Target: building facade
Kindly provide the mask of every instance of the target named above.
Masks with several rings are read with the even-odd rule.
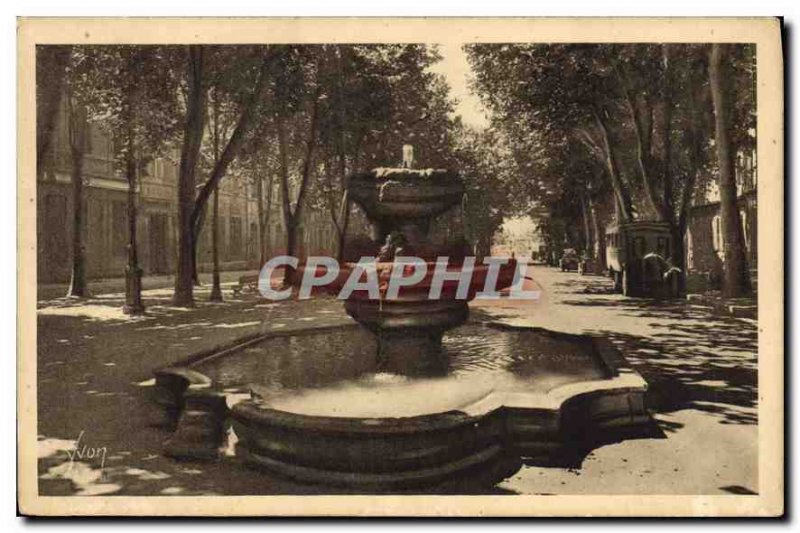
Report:
[[[126,266],[128,237],[127,180],[114,167],[111,139],[99,124],[93,123],[89,125],[83,169],[86,269],[88,279],[122,277]],[[67,112],[62,108],[53,141],[49,169],[37,180],[37,274],[39,283],[67,283],[71,274],[73,202]],[[139,261],[145,276],[174,273],[177,253],[177,205],[178,153],[172,157],[154,160],[140,177],[138,190],[137,239]],[[255,185],[237,176],[227,176],[220,186],[219,209],[219,255],[222,270],[259,269],[258,204]],[[327,211],[307,209],[298,232],[299,254],[331,254],[336,245],[336,233]],[[275,178],[268,224],[268,255],[280,254],[285,248],[286,235],[280,204],[281,194]],[[211,270],[212,261],[211,200],[198,245],[198,267],[201,272]],[[351,232],[363,231],[361,220],[356,214]]]
[[[685,241],[687,276],[687,291],[694,292],[720,288],[722,278],[724,237],[721,228],[719,194],[715,181],[712,185],[692,206]],[[757,286],[758,255],[757,188],[756,151],[746,153],[740,152],[737,158],[736,173],[738,204],[745,247],[745,256],[753,286]]]

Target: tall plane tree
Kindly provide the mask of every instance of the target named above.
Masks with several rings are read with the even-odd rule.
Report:
[[[84,49],[80,47],[50,45],[37,47],[37,177],[43,180],[46,171],[52,163],[52,148],[59,117],[65,116],[72,188],[71,259],[71,274],[67,297],[87,297],[85,235],[85,200],[83,168],[87,144],[89,114],[88,105],[96,95],[96,80],[93,74],[92,62],[87,59]],[[60,113],[63,104],[65,113]]]
[[[213,47],[213,71],[209,76],[214,92],[213,105],[220,121],[231,121],[230,135],[224,140],[223,135],[227,133],[216,127],[216,135],[211,134],[214,153],[214,162],[194,201],[190,219],[192,230],[192,261],[195,263],[196,250],[201,224],[202,214],[212,193],[218,190],[220,183],[226,175],[231,164],[239,157],[247,143],[248,138],[258,127],[260,121],[267,120],[264,102],[267,90],[273,77],[271,70],[275,65],[278,52],[276,47],[254,46],[240,47]],[[196,271],[196,263],[192,268]]]
[[[298,251],[298,232],[303,218],[318,142],[319,110],[320,102],[324,95],[319,76],[319,69],[322,52],[322,46],[286,47],[280,58],[281,70],[273,87],[274,117],[278,149],[278,174],[281,193],[281,209],[286,235],[285,255],[296,256]],[[284,274],[284,284],[290,284],[293,280],[294,270],[286,268]]]
[[[481,44],[468,47],[468,56],[476,75],[474,86],[487,104],[495,113],[498,126],[507,130],[513,124],[511,134],[536,135],[543,137],[573,135],[583,143],[603,168],[613,193],[615,213],[618,223],[633,220],[635,211],[631,180],[626,169],[625,117],[620,116],[620,89],[611,61],[614,52],[605,45],[507,45]]]
[[[76,53],[75,62],[70,68],[72,75],[66,84],[67,132],[71,165],[72,199],[73,214],[72,225],[72,251],[71,274],[68,297],[87,297],[85,234],[85,201],[83,169],[89,129],[86,92],[80,85],[80,71],[79,58],[82,54]]]
[[[708,82],[705,75],[707,56],[703,45],[648,44],[634,45],[598,44],[538,45],[475,45],[469,48],[469,57],[477,74],[475,86],[497,117],[496,123],[512,136],[540,136],[547,146],[555,147],[554,157],[566,158],[573,157],[546,139],[566,134],[580,142],[602,167],[604,176],[613,194],[616,218],[619,223],[638,219],[663,221],[669,224],[675,244],[670,260],[684,272],[683,240],[694,195],[709,166],[709,111]],[[746,111],[737,115],[746,118]]]
[[[184,120],[184,135],[179,182],[179,244],[174,303],[189,306],[194,304],[193,286],[196,275],[196,248],[207,203],[241,150],[254,126],[264,116],[260,107],[271,77],[270,69],[278,47],[252,46],[220,47],[190,46],[187,52],[186,71],[186,112]],[[219,139],[220,152],[204,181],[197,188],[196,179],[207,114],[209,88],[213,86],[223,108],[236,116],[230,135],[226,140]]]
[[[720,217],[723,239],[723,258],[724,262],[723,293],[724,297],[738,297],[750,291],[750,285],[744,250],[744,241],[737,201],[737,190],[735,169],[736,149],[734,142],[734,104],[736,100],[733,61],[733,51],[729,45],[712,44],[710,52],[709,65],[709,77],[714,107],[715,141],[719,171]]]
[[[182,68],[185,77],[182,84],[184,97],[183,134],[180,159],[177,193],[178,217],[178,236],[177,265],[173,301],[176,306],[194,306],[193,290],[194,246],[192,215],[195,198],[195,180],[203,137],[207,106],[208,83],[205,79],[207,53],[203,45],[191,45],[176,52],[175,68]]]

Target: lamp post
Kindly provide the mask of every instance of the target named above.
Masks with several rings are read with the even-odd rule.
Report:
[[[126,291],[123,312],[129,315],[138,315],[143,314],[145,310],[141,296],[143,271],[138,262],[137,241],[137,217],[136,194],[138,168],[128,168],[128,179],[133,181],[128,183],[128,208],[129,242],[127,246],[127,264],[125,270]],[[127,163],[130,167],[135,164],[130,157]]]

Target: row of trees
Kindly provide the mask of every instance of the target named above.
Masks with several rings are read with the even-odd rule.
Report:
[[[134,313],[142,310],[136,231],[137,187],[150,160],[174,157],[178,167],[177,202],[178,240],[174,300],[177,305],[193,305],[197,274],[196,247],[210,217],[215,271],[212,296],[220,297],[216,223],[220,183],[254,187],[257,193],[261,258],[265,259],[271,215],[277,206],[286,228],[286,253],[296,253],[298,229],[308,208],[327,212],[337,233],[337,250],[341,259],[351,208],[346,194],[347,176],[376,166],[399,163],[399,146],[410,142],[424,165],[460,169],[468,189],[463,216],[466,236],[488,255],[492,236],[505,216],[544,206],[551,214],[552,232],[575,230],[555,227],[558,220],[582,220],[582,233],[587,249],[601,260],[605,225],[613,216],[619,223],[641,218],[666,222],[674,233],[673,263],[684,271],[682,243],[693,198],[714,175],[720,185],[726,295],[736,295],[749,288],[736,198],[735,153],[754,147],[754,49],[745,45],[645,44],[535,44],[517,45],[477,44],[466,47],[475,76],[474,88],[492,111],[492,128],[477,132],[455,118],[446,82],[428,68],[440,59],[435,48],[422,45],[42,46],[37,51],[37,173],[47,172],[60,107],[66,108],[74,203],[71,296],[86,295],[83,235],[84,160],[88,125],[96,121],[111,137],[116,171],[127,178],[129,232],[126,309]]]
[[[216,227],[219,187],[224,180],[238,179],[236,186],[252,185],[257,190],[261,259],[265,259],[271,213],[278,202],[286,233],[286,253],[296,253],[298,228],[308,207],[327,211],[338,235],[338,252],[341,258],[351,210],[346,194],[347,176],[365,169],[398,162],[402,143],[414,144],[418,159],[431,166],[465,165],[471,178],[469,210],[489,213],[486,192],[491,189],[478,178],[492,174],[485,164],[484,139],[452,118],[453,105],[443,78],[430,72],[429,67],[440,58],[435,48],[419,45],[288,45],[218,46],[194,45],[186,46],[44,46],[37,48],[37,172],[47,172],[60,105],[67,109],[74,203],[72,279],[69,294],[78,297],[87,295],[83,235],[84,160],[88,125],[95,121],[112,139],[115,170],[127,178],[129,230],[126,311],[141,313],[141,269],[138,264],[136,226],[138,185],[150,160],[174,157],[178,167],[177,198],[177,241],[174,304],[193,306],[197,272],[196,249],[210,209],[214,269],[212,297],[220,297]],[[494,227],[475,228],[474,232],[492,232]]]
[[[493,127],[503,134],[516,168],[514,184],[520,196],[535,200],[536,207],[546,206],[554,220],[583,220],[585,248],[602,263],[604,240],[603,226],[612,217],[621,224],[636,219],[665,221],[672,230],[674,246],[671,262],[685,272],[683,242],[693,199],[711,177],[717,175],[721,199],[720,215],[724,240],[724,293],[732,297],[750,290],[738,209],[734,165],[737,151],[752,150],[755,139],[748,133],[755,129],[754,48],[745,45],[652,44],[474,44],[466,48],[475,75],[474,88],[493,112]]]

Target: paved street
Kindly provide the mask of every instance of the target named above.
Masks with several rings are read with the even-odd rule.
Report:
[[[271,478],[226,460],[214,463],[175,462],[160,455],[161,442],[169,435],[153,423],[159,416],[151,397],[153,369],[266,327],[278,329],[301,327],[312,322],[338,323],[349,320],[336,299],[272,303],[247,295],[232,299],[227,283],[225,304],[206,303],[208,287],[197,291],[198,307],[192,311],[169,306],[170,288],[147,290],[144,295],[149,315],[134,319],[121,314],[122,294],[98,294],[84,303],[61,299],[38,302],[39,341],[38,378],[40,484],[41,494],[263,494],[316,492],[311,489]],[[638,494],[700,494],[757,492],[757,329],[754,321],[719,316],[686,302],[654,303],[610,294],[607,279],[531,266],[528,274],[543,291],[539,301],[486,301],[473,304],[473,315],[487,314],[505,321],[571,332],[607,334],[649,383],[648,403],[659,425],[654,436],[605,445],[591,452],[574,468],[525,467],[493,492],[534,494],[613,493]],[[100,456],[71,459],[64,449],[71,449],[77,439],[90,450],[106,449],[102,470]]]

